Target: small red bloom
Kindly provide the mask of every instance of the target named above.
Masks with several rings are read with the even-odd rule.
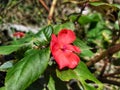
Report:
[[[21,38],[25,36],[25,33],[21,32],[16,32],[12,35],[17,38]]]
[[[53,56],[55,60],[59,66],[59,69],[61,69],[65,67],[71,68],[71,69],[76,67],[78,64],[80,60],[80,58],[74,53],[80,53],[80,49],[76,46],[72,45],[72,44],[76,38],[75,33],[73,31],[66,29],[64,29],[60,31],[57,37],[55,34],[52,34],[52,40],[51,38],[50,48]]]

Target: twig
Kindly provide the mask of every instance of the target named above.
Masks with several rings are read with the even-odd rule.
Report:
[[[104,65],[101,71],[99,76],[102,77],[103,77],[105,71],[108,63],[108,62],[107,58],[106,60],[103,61],[105,61],[104,64]]]
[[[75,21],[75,23],[79,21],[77,20],[81,17],[82,13],[87,5],[88,4],[87,0],[86,2],[84,2],[81,8],[81,10]]]
[[[40,2],[47,11],[49,12],[49,9],[45,2],[43,0],[39,0]]]
[[[99,77],[98,79],[103,83],[107,83],[115,85],[120,86],[120,82],[113,80],[107,80],[109,79]]]
[[[55,7],[57,0],[53,0],[52,3],[48,17],[48,24],[50,24],[52,19],[55,8]]]
[[[114,72],[116,73],[112,73],[103,75],[103,77],[111,77],[115,75],[120,74],[120,72]]]
[[[120,43],[118,44],[117,44],[108,48],[107,50],[102,52],[101,54],[100,52],[100,55],[96,57],[95,55],[94,60],[92,59],[88,62],[85,64],[88,66],[90,66],[94,64],[102,59],[107,56],[109,56],[119,51],[120,51]]]

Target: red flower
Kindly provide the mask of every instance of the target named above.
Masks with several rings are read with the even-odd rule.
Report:
[[[17,38],[21,38],[25,36],[25,33],[21,32],[16,32],[12,35]]]
[[[76,38],[75,33],[73,31],[65,29],[64,29],[60,31],[57,37],[55,34],[52,34],[52,40],[51,38],[50,48],[53,56],[55,60],[59,66],[59,69],[61,69],[65,67],[71,68],[71,69],[75,68],[78,64],[80,60],[80,58],[74,53],[80,53],[80,49],[76,46],[72,45],[73,42]]]

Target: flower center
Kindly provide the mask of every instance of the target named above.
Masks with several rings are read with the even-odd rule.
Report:
[[[72,50],[69,50],[66,45],[63,45],[61,48],[62,51],[65,52],[72,52]]]
[[[67,48],[64,44],[63,47],[61,49],[63,52],[67,50]]]

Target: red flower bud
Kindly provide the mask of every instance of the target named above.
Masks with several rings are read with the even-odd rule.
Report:
[[[15,32],[13,35],[14,37],[21,38],[25,36],[25,33],[21,32]]]

